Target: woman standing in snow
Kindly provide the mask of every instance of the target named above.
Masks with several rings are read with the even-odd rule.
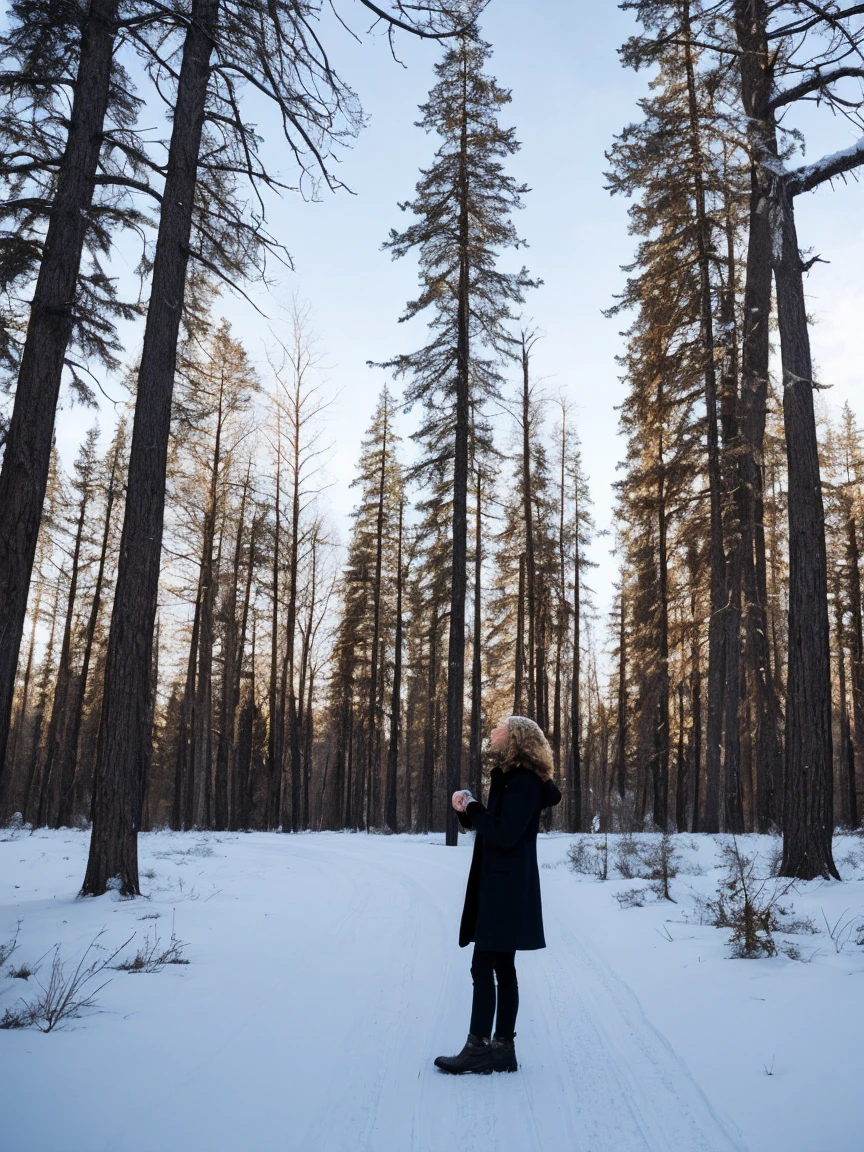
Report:
[[[516,951],[545,948],[536,844],[541,809],[560,803],[561,793],[552,781],[553,761],[550,745],[537,723],[525,717],[511,716],[492,731],[490,745],[499,762],[491,771],[487,809],[466,790],[453,793],[452,804],[464,829],[473,828],[476,833],[459,936],[459,947],[475,942],[471,968],[474,990],[468,1041],[457,1056],[436,1058],[435,1065],[445,1073],[486,1073],[517,1070],[514,1040],[519,990],[514,963]],[[496,977],[497,981],[497,1019],[494,1039],[490,1039],[496,1008]]]

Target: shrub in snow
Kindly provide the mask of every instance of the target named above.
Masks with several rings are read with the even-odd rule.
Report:
[[[569,847],[567,855],[571,870],[585,874],[593,875],[605,881],[608,877],[608,833],[601,838],[582,836],[578,837]]]
[[[619,838],[615,854],[615,866],[623,879],[633,879],[642,877],[643,863],[639,847],[631,831],[622,834]]]
[[[730,944],[735,958],[754,958],[776,955],[778,950],[774,935],[781,927],[780,917],[786,913],[781,902],[794,886],[794,881],[779,883],[771,877],[759,878],[756,872],[757,856],[744,854],[733,836],[731,843],[723,845],[721,855],[725,868],[725,874],[718,885],[715,898],[706,902],[711,921],[714,926],[731,929]]]
[[[90,943],[75,967],[71,970],[61,958],[59,945],[55,947],[49,975],[45,985],[34,976],[40,991],[29,1000],[20,999],[18,1007],[7,1009],[0,1021],[0,1029],[35,1027],[46,1034],[71,1019],[79,1017],[84,1010],[95,1007],[97,994],[110,981],[105,981],[96,988],[88,989],[93,981],[109,967],[130,941],[131,937],[105,958],[91,958],[94,951],[102,950],[98,942],[104,932],[104,928]]]
[[[670,893],[669,882],[677,876],[680,863],[680,854],[676,848],[672,837],[668,832],[664,832],[645,851],[644,857],[647,873],[646,878],[652,881],[651,890],[660,898],[675,902]]]
[[[644,907],[649,890],[647,887],[638,887],[624,890],[615,894],[616,899],[622,908]]]
[[[130,972],[141,972],[152,973],[160,971],[167,965],[185,965],[190,962],[182,956],[183,951],[188,945],[177,938],[173,928],[169,942],[165,944],[157,934],[154,924],[152,940],[148,935],[134,956],[123,961],[115,966],[119,970]]]

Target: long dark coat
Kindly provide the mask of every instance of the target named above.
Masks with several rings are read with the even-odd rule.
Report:
[[[466,812],[458,814],[463,827],[475,829],[476,833],[460,929],[459,944],[462,948],[473,941],[479,949],[495,951],[533,950],[545,947],[536,843],[541,809],[560,803],[561,793],[552,781],[543,781],[530,769],[515,765],[506,773],[496,766],[490,774],[488,809],[476,801],[469,804]]]

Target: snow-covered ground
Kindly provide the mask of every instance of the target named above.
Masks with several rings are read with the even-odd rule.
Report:
[[[864,951],[853,928],[864,921],[864,841],[839,838],[835,852],[847,882],[802,884],[786,901],[790,918],[812,918],[818,933],[779,934],[801,958],[730,959],[726,931],[700,924],[693,898],[716,890],[718,842],[712,838],[676,837],[686,868],[671,884],[676,905],[651,897],[643,907],[622,908],[615,895],[645,882],[596,879],[570,870],[566,859],[572,836],[542,836],[539,846],[548,949],[517,956],[521,1001],[516,1045],[522,1068],[517,1076],[446,1077],[431,1065],[435,1055],[459,1050],[466,1034],[470,1000],[469,951],[455,943],[472,841],[449,850],[438,837],[388,837],[344,834],[142,835],[141,857],[148,899],[75,900],[88,849],[86,833],[0,833],[0,945],[21,922],[17,949],[0,978],[0,1013],[38,991],[34,980],[12,979],[9,969],[44,956],[38,978],[45,979],[55,943],[74,962],[101,928],[100,944],[113,949],[135,931],[127,956],[155,932],[167,943],[173,927],[190,963],[149,974],[112,971],[95,1009],[49,1035],[32,1029],[0,1031],[0,1146],[7,1152],[446,1152],[732,1152],[852,1152],[864,1146],[859,1096],[864,1068]],[[742,846],[767,858],[777,845],[768,838],[743,837]],[[849,927],[833,942],[822,916]]]

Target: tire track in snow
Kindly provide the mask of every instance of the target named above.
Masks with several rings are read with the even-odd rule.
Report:
[[[558,945],[541,954],[541,963],[558,1024],[558,1046],[568,1070],[573,1103],[583,1121],[584,1145],[591,1152],[682,1152],[746,1152],[739,1135],[719,1116],[663,1036],[648,1022],[635,995],[566,923],[563,906],[556,915],[551,909],[555,902],[550,891],[547,904]]]

